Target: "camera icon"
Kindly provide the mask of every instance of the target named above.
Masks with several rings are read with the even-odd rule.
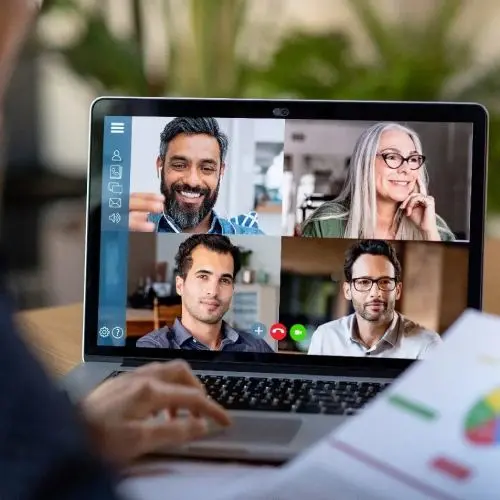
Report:
[[[273,111],[273,115],[277,117],[287,117],[289,114],[289,109],[287,108],[274,108]]]

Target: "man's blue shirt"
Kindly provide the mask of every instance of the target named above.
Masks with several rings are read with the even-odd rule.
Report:
[[[208,233],[223,234],[233,234],[262,235],[264,234],[258,225],[258,216],[256,212],[252,211],[246,214],[242,214],[228,219],[222,218],[212,211],[212,221]],[[149,214],[149,221],[153,222],[156,226],[155,232],[178,233],[183,232],[170,217],[164,214]]]
[[[163,327],[147,334],[137,340],[136,347],[163,348],[189,350],[210,350],[209,347],[203,344],[199,341],[182,325],[181,321],[177,318],[171,327]],[[273,353],[274,351],[264,339],[255,338],[252,334],[235,329],[223,320],[221,327],[222,340],[220,347],[220,351],[241,352]]]

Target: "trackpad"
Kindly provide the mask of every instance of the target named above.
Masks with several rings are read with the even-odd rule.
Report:
[[[298,418],[268,418],[256,416],[233,416],[233,423],[231,427],[202,440],[202,442],[213,441],[219,442],[257,443],[286,446],[294,439],[302,424],[302,420]]]

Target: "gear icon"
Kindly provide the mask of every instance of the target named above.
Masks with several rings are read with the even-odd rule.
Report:
[[[110,335],[110,331],[108,327],[104,326],[99,329],[99,333],[100,337],[105,338],[109,336]]]

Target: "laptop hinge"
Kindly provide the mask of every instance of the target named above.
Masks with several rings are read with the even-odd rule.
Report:
[[[130,368],[131,367],[137,367],[154,362],[161,362],[170,361],[167,359],[163,358],[159,359],[149,358],[128,358],[124,360],[123,361],[121,366]]]
[[[196,369],[224,370],[235,370],[248,371],[249,367],[245,364],[231,362],[229,363],[218,363],[214,365],[214,361],[202,361],[199,360],[195,361],[190,361],[189,364],[192,369]],[[124,367],[130,368],[142,366],[154,362],[166,362],[178,359],[177,357],[168,358],[162,357],[164,358],[127,358],[123,360],[121,366]],[[265,370],[266,366],[264,364],[259,366],[253,366],[250,371],[260,371]]]
[[[150,363],[157,362],[162,363],[175,360],[180,358],[173,356],[175,357],[169,358],[164,357],[160,358],[129,358],[123,359],[121,366],[124,367],[130,368],[142,366]],[[189,364],[194,369],[213,369],[214,365],[213,361],[190,361]],[[224,369],[228,369],[227,367]]]
[[[286,373],[306,376],[310,375],[370,377],[379,378],[394,378],[401,374],[404,370],[403,369],[395,370],[386,369],[376,370],[372,368],[368,369],[356,366],[352,367],[338,366],[340,367],[332,367],[291,366],[280,364],[267,364],[223,362],[219,361],[215,363],[212,361],[190,361],[189,363],[192,369],[199,370],[220,371],[238,373],[238,372],[269,373],[281,374]],[[141,366],[153,362],[162,362],[177,359],[174,357],[170,359],[162,358],[163,359],[142,358],[128,358],[124,360],[121,366],[125,368],[132,368]]]

